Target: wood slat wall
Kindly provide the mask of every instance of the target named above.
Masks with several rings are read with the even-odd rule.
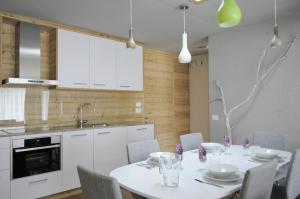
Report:
[[[103,91],[99,90],[66,90],[31,87],[26,87],[25,121],[27,125],[31,126],[50,125],[48,126],[68,125],[72,125],[76,124],[77,115],[77,109],[80,104],[87,102],[93,103],[96,108],[96,115],[87,110],[85,114],[91,122],[126,123],[127,122],[153,122],[155,125],[155,136],[159,140],[162,150],[173,151],[178,140],[179,133],[189,132],[189,68],[185,65],[178,64],[177,55],[160,51],[144,48],[144,92]],[[0,49],[2,49],[2,54],[0,54],[0,79],[15,76],[16,54],[16,46],[15,35],[17,19],[44,25],[41,31],[41,77],[47,79],[56,79],[56,39],[55,28],[66,28],[89,34],[89,30],[83,31],[77,28],[39,20],[0,12],[5,17],[0,17]],[[41,94],[49,92],[48,120],[42,121]],[[135,114],[135,102],[142,102],[142,114]],[[103,36],[100,32],[97,36]],[[105,38],[110,38],[106,34]],[[96,35],[93,31],[91,34]]]

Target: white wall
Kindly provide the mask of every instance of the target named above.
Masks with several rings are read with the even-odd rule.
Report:
[[[288,57],[264,84],[257,96],[256,100],[248,107],[248,111],[245,109],[234,115],[233,121],[240,121],[233,131],[233,142],[240,143],[241,136],[246,136],[252,139],[252,133],[256,131],[265,131],[278,132],[283,134],[287,137],[289,149],[300,148],[300,45],[300,39],[298,41]],[[226,99],[229,107],[235,105],[245,98],[255,81],[257,65],[259,57],[264,47],[272,39],[272,20],[253,25],[233,28],[216,34],[209,37],[209,93],[210,99],[219,95],[219,91],[215,85],[213,80],[219,80],[223,85]],[[300,13],[299,15],[286,17],[279,20],[280,35],[284,44],[281,48],[271,51],[265,63],[267,65],[284,50],[287,44],[300,30]],[[212,141],[222,142],[224,134],[226,130],[222,110],[222,106],[220,102],[215,102],[210,104],[210,135]],[[221,117],[219,121],[211,121],[211,114],[217,114]]]

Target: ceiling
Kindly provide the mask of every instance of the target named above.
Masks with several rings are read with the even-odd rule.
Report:
[[[72,25],[126,38],[128,36],[129,20],[129,0],[22,0],[0,0],[0,10],[8,11],[19,14]],[[133,0],[134,8],[134,35],[136,40],[144,42],[146,47],[172,52],[179,52],[181,44],[181,36],[183,29],[183,23],[182,12],[177,8],[179,4],[187,2],[189,0]],[[190,46],[190,50],[195,54],[203,50],[198,48],[198,46],[203,46],[207,40],[204,37],[225,30],[218,27],[215,21],[216,12],[222,0],[209,0],[197,5],[192,4],[187,12],[187,22],[188,42]],[[253,24],[263,20],[271,19],[273,16],[273,0],[236,0],[241,8],[243,17],[241,25]],[[278,0],[278,12],[279,18],[286,14],[294,12],[299,12],[300,4],[300,0]]]

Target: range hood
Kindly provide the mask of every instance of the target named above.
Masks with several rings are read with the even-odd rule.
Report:
[[[49,86],[53,86],[58,85],[58,81],[54,80],[46,80],[40,79],[40,73],[41,69],[40,64],[41,60],[40,39],[40,28],[39,26],[23,22],[18,22],[16,30],[16,42],[17,46],[16,53],[16,77],[12,78],[9,78],[2,80],[2,84],[13,85],[26,85]]]

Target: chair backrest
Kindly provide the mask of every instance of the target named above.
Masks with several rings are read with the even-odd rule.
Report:
[[[277,167],[277,161],[273,161],[269,163],[267,163],[249,170],[246,172],[241,190],[239,199],[270,199],[271,194]]]
[[[275,133],[267,132],[255,132],[254,135],[253,140],[253,144],[256,145],[266,148],[274,149],[278,150],[282,150],[286,151],[287,149],[287,144],[286,139],[283,135]]]
[[[288,199],[289,198],[296,198],[300,193],[300,149],[298,149],[294,154],[291,162],[291,166],[288,175],[287,180],[287,184],[286,186],[287,190],[286,190]]]
[[[158,152],[160,151],[160,147],[158,141],[155,139],[151,140],[148,140],[136,142],[131,143],[127,144],[128,160],[129,164],[134,163],[146,160],[149,156],[149,154],[153,153],[154,152]]]
[[[81,185],[82,190],[84,198],[87,199],[122,199],[122,196],[120,188],[118,183],[116,179],[106,176],[101,175],[90,171],[82,167],[78,166],[77,168]]]
[[[187,151],[191,150],[198,149],[200,144],[203,142],[203,138],[201,133],[188,133],[190,134],[181,135],[180,138],[180,144],[182,145],[183,151]]]

